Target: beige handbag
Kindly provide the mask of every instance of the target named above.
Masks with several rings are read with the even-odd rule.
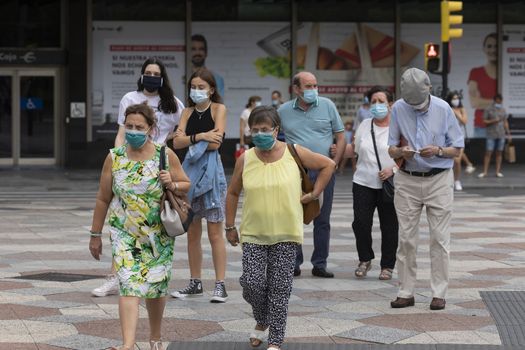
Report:
[[[165,188],[161,201],[161,213],[160,215],[161,221],[169,237],[175,237],[186,233],[193,219],[194,215],[186,195],[176,195]],[[166,170],[166,157],[165,146],[162,146],[160,153],[159,170]]]

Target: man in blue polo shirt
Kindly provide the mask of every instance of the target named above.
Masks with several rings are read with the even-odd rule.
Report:
[[[464,138],[462,132],[448,103],[439,98],[430,95],[431,84],[428,75],[423,71],[416,68],[409,68],[402,74],[400,87],[402,99],[396,101],[392,108],[389,132],[389,154],[393,159],[404,158],[404,164],[396,174],[394,178],[396,188],[394,201],[399,223],[399,241],[396,261],[400,285],[396,300],[391,302],[391,308],[402,308],[415,305],[414,295],[417,268],[416,259],[420,218],[423,207],[426,207],[427,220],[429,225],[431,271],[430,282],[433,298],[430,304],[430,310],[440,310],[445,308],[445,296],[448,288],[449,268],[450,224],[452,215],[453,193],[453,170],[454,159],[464,146]]]
[[[335,137],[336,141],[336,151],[333,160],[338,165],[344,153],[346,145],[344,134],[344,127],[339,114],[334,104],[330,99],[318,96],[316,77],[310,72],[300,72],[293,77],[293,88],[296,98],[283,104],[278,110],[281,120],[283,130],[286,136],[287,143],[298,144],[307,148],[314,152],[330,157],[330,148]],[[313,276],[329,278],[334,277],[334,274],[326,269],[329,252],[330,228],[330,218],[335,180],[334,174],[323,192],[323,203],[320,214],[314,221],[314,249],[311,259],[313,267],[312,272]],[[299,276],[301,272],[300,267],[303,261],[302,248],[298,248],[294,276]],[[309,176],[314,182],[317,177],[318,172],[309,171]]]

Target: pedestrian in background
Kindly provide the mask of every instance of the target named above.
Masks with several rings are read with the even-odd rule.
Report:
[[[281,92],[277,90],[274,90],[271,95],[272,105],[277,111],[283,103],[284,103]],[[277,137],[278,140],[284,142],[286,137],[285,136],[284,131],[280,127],[279,133]]]
[[[415,305],[414,290],[416,282],[417,265],[416,261],[420,216],[425,205],[430,236],[430,245],[429,249],[431,264],[430,282],[432,293],[431,310],[439,310],[445,308],[449,277],[450,224],[452,215],[453,195],[453,158],[459,156],[459,151],[464,145],[463,135],[452,110],[445,101],[430,95],[431,84],[428,75],[423,71],[416,68],[409,68],[401,76],[401,99],[393,104],[389,135],[389,154],[393,159],[404,158],[404,165],[397,173],[394,179],[395,185],[394,203],[399,223],[399,245],[397,253],[397,263],[400,286],[396,300],[391,302],[392,308],[402,308]]]
[[[161,325],[171,273],[173,260],[174,239],[167,235],[160,219],[160,205],[163,188],[178,194],[185,193],[190,189],[190,183],[177,157],[170,149],[166,148],[167,161],[167,170],[159,171],[159,165],[161,145],[152,141],[152,136],[156,127],[156,118],[153,110],[144,103],[127,107],[124,116],[125,144],[111,149],[104,163],[93,218],[89,248],[93,257],[98,261],[102,252],[102,231],[106,215],[109,209],[110,238],[112,247],[112,255],[119,283],[119,315],[124,345],[112,349],[129,350],[134,349],[140,298],[146,299],[150,328],[150,345],[152,350],[162,350]]]
[[[388,154],[388,139],[391,109],[393,102],[393,94],[387,89],[376,85],[366,94],[371,104],[370,111],[372,118],[366,119],[360,124],[355,136],[355,152],[358,156],[356,170],[353,176],[353,203],[354,219],[352,226],[356,240],[356,244],[359,257],[359,264],[355,271],[355,276],[362,279],[372,267],[372,261],[375,257],[372,245],[372,230],[374,213],[377,208],[379,218],[381,235],[381,271],[379,275],[379,280],[390,280],[395,265],[398,242],[398,222],[393,202],[384,200],[382,182],[393,176],[398,169],[395,162]],[[375,138],[375,147],[372,136]],[[377,160],[379,156],[380,166]]]
[[[168,140],[172,139],[174,130],[179,122],[181,113],[184,108],[183,103],[175,96],[168,77],[167,71],[163,63],[158,59],[153,57],[146,60],[143,64],[141,70],[141,75],[137,82],[137,90],[129,92],[121,99],[119,108],[118,121],[119,126],[115,142],[115,147],[119,147],[125,144],[125,111],[130,105],[145,103],[153,109],[157,121],[156,126],[151,133],[152,140],[157,143],[164,144]],[[106,282],[100,286],[92,290],[92,295],[100,297],[117,294],[119,289],[117,276],[115,274],[114,264],[112,264],[112,270],[111,274],[107,276]]]
[[[449,104],[453,111],[456,118],[458,124],[463,133],[464,140],[466,140],[467,133],[466,126],[468,120],[468,116],[466,110],[463,106],[461,101],[460,96],[456,91],[448,93],[446,100]],[[453,170],[454,174],[454,189],[457,191],[461,191],[463,188],[460,180],[461,174],[461,164],[463,159],[466,159],[467,163],[467,167],[465,171],[469,174],[473,172],[475,169],[470,161],[466,155],[463,149],[461,148],[459,156],[454,158],[454,166]]]
[[[313,152],[304,147],[297,145],[296,150],[305,168],[317,171],[318,175],[312,193],[301,193],[301,176],[297,164],[285,143],[276,139],[280,128],[280,119],[274,107],[257,107],[252,111],[248,122],[255,146],[247,151],[238,158],[228,190],[226,205],[226,236],[232,246],[242,243],[242,275],[240,279],[244,299],[251,305],[256,323],[255,330],[250,336],[250,343],[254,348],[262,344],[265,329],[269,328],[268,349],[280,349],[285,335],[289,297],[292,289],[293,275],[297,249],[303,241],[303,209],[301,203],[307,203],[317,198],[331,179],[335,166],[332,160],[318,153]],[[235,220],[239,197],[244,190],[240,236],[235,225]]]
[[[326,156],[330,156],[330,150],[334,137],[336,140],[336,151],[333,160],[338,165],[345,150],[346,144],[343,124],[335,105],[330,99],[318,96],[318,87],[316,77],[310,72],[300,72],[293,77],[293,88],[296,98],[283,104],[278,110],[287,142],[293,144],[298,144],[314,152]],[[314,249],[311,260],[313,266],[312,275],[319,277],[331,278],[335,275],[327,269],[327,260],[329,253],[330,229],[330,219],[335,181],[334,174],[323,192],[323,202],[320,215],[314,219]],[[303,255],[302,248],[299,248],[294,273],[298,277],[301,273],[300,266],[303,262]],[[314,183],[319,173],[319,171],[311,171],[307,173]]]
[[[273,107],[277,110],[283,103],[282,95],[280,91],[276,90],[274,90],[271,95],[271,103]]]
[[[359,126],[361,122],[372,117],[370,113],[370,102],[367,96],[364,96],[363,99],[361,106],[359,107],[355,117],[353,127],[355,132]]]
[[[356,170],[355,169],[355,159],[353,155],[353,138],[354,134],[353,123],[352,121],[348,121],[344,123],[344,131],[346,143],[346,147],[345,152],[338,166],[338,172],[342,175],[346,166],[348,159],[351,159],[352,165],[352,171]],[[337,147],[333,147],[334,151]],[[332,155],[332,148],[331,153]],[[331,145],[334,146],[336,145]],[[348,157],[347,155],[348,152]]]
[[[508,121],[508,117],[505,110],[502,105],[503,99],[500,94],[496,94],[493,99],[493,104],[484,111],[483,121],[486,126],[486,151],[484,157],[483,168],[483,172],[478,175],[479,178],[483,178],[487,176],[492,154],[495,150],[495,157],[496,175],[499,179],[505,176],[501,173],[502,155],[505,144],[505,137],[510,141],[512,141]]]
[[[251,96],[248,100],[248,102],[245,107],[245,108],[241,114],[240,119],[240,145],[242,149],[246,146],[252,147],[250,129],[248,123],[248,119],[251,112],[255,107],[261,106],[262,102],[260,96]]]
[[[208,235],[211,246],[216,281],[211,301],[216,303],[225,302],[228,297],[224,283],[226,264],[226,252],[223,234],[224,211],[226,191],[226,180],[220,155],[218,151],[223,141],[226,122],[226,109],[218,92],[213,74],[205,68],[200,68],[193,73],[188,82],[189,107],[184,110],[174,140],[175,149],[189,148],[182,166],[192,182],[188,195],[195,217],[188,230],[188,255],[191,279],[188,286],[171,294],[174,298],[181,298],[203,295],[203,290],[201,278],[202,262],[202,248],[201,244],[202,228],[202,218],[206,219]]]

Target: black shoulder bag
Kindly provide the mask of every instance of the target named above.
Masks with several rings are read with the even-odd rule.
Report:
[[[382,186],[383,202],[388,203],[393,203],[394,197],[394,187],[393,176],[391,176],[382,182]],[[371,134],[378,166],[381,172],[382,168],[376,144],[375,135],[373,125],[373,119],[371,122]]]

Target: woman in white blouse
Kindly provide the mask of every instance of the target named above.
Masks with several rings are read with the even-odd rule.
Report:
[[[383,200],[382,182],[393,175],[398,170],[394,161],[388,154],[388,141],[391,106],[393,102],[393,97],[390,91],[383,87],[375,86],[367,94],[370,104],[370,111],[372,118],[363,120],[356,131],[354,142],[354,149],[358,157],[356,169],[353,178],[353,199],[354,219],[352,226],[355,235],[359,261],[358,267],[355,271],[355,276],[359,278],[365,277],[372,266],[372,261],[375,257],[372,247],[372,229],[374,212],[377,207],[380,224],[381,236],[381,271],[379,275],[380,280],[391,280],[396,258],[396,253],[398,241],[398,222],[393,202]],[[381,169],[378,164],[372,137],[372,127],[374,133]]]

